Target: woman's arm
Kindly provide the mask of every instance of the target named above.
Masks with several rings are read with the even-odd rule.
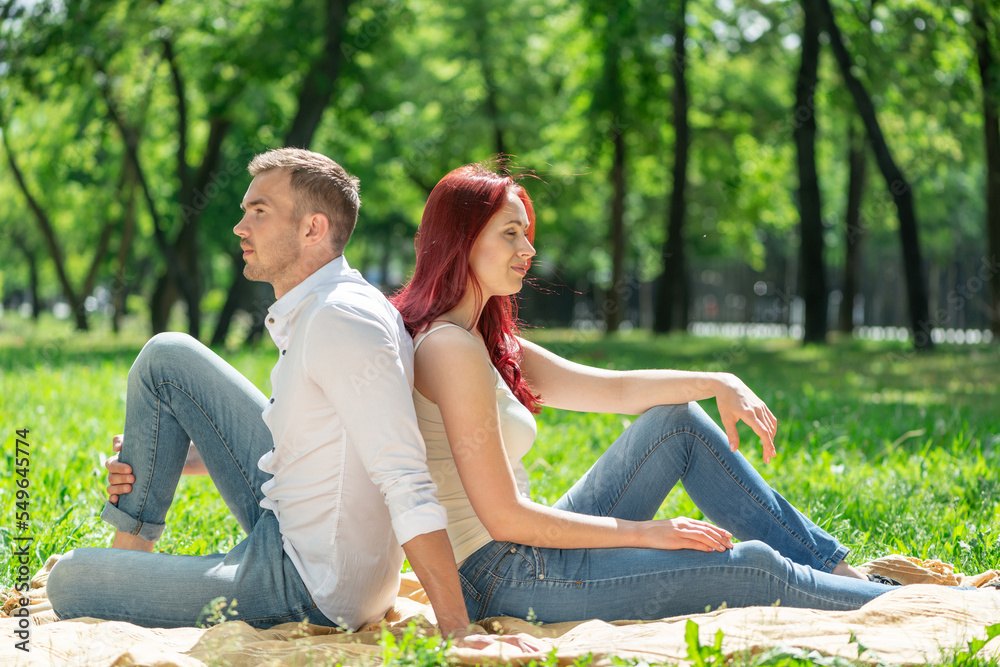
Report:
[[[521,339],[523,354],[521,369],[533,390],[540,395],[545,405],[574,411],[640,414],[657,405],[674,405],[715,397],[731,449],[735,451],[740,446],[736,423],[743,419],[762,440],[765,464],[776,454],[773,443],[777,422],[770,410],[740,379],[730,373],[696,372],[669,370],[614,371],[590,367],[569,361],[531,342]]]
[[[638,522],[576,514],[536,504],[520,495],[503,445],[495,389],[494,370],[481,345],[462,331],[447,328],[424,340],[416,355],[416,385],[421,394],[436,403],[441,411],[459,477],[475,512],[494,540],[554,548],[641,547],[670,549],[724,550],[732,547],[729,533],[706,522],[683,518],[661,521]]]

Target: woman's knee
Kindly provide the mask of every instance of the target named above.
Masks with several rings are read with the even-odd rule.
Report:
[[[756,540],[743,541],[733,546],[733,560],[739,565],[767,571],[777,574],[785,571],[787,567],[786,559],[778,552],[766,543]]]
[[[717,426],[697,402],[691,402],[668,405],[659,405],[651,407],[636,420],[636,425],[642,424],[655,428],[665,434],[688,431],[700,434],[706,430],[719,430]]]

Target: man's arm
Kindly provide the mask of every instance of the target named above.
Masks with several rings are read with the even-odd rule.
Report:
[[[111,504],[117,503],[119,499],[119,494],[129,493],[132,489],[131,485],[135,480],[131,466],[118,460],[118,454],[122,448],[123,434],[113,436],[112,442],[114,454],[102,462],[108,472],[108,482],[107,491]],[[207,469],[198,451],[192,441],[189,449],[185,465],[182,471],[182,475],[209,475]]]
[[[402,545],[408,560],[430,600],[442,635],[458,639],[468,634],[470,622],[466,609],[451,545],[445,530],[440,530],[419,535]]]

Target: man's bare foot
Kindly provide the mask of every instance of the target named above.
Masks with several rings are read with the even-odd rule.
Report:
[[[867,580],[867,577],[858,571],[858,570],[846,563],[846,561],[842,561],[832,570],[832,574],[858,579]]]
[[[152,552],[155,542],[149,541],[126,532],[116,530],[111,547],[113,548],[124,549],[148,552]]]

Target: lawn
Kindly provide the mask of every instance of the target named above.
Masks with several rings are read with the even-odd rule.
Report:
[[[891,552],[945,560],[967,572],[1000,566],[1000,348],[980,346],[943,347],[932,353],[912,354],[903,344],[840,341],[827,346],[804,347],[792,341],[740,341],[631,333],[608,339],[572,331],[529,331],[527,336],[563,355],[586,364],[624,369],[658,367],[728,371],[740,376],[767,402],[778,419],[777,458],[764,467],[757,438],[741,426],[742,449],[770,483],[853,550],[848,560],[856,564]],[[144,342],[144,334],[76,333],[51,323],[39,331],[12,325],[9,318],[0,321],[0,404],[7,461],[0,484],[0,587],[11,587],[17,570],[11,555],[15,535],[33,535],[34,571],[50,553],[109,543],[111,530],[98,519],[106,485],[99,455],[110,453],[110,437],[122,429],[126,372]],[[626,416],[561,413],[546,408],[539,417],[539,441],[526,460],[536,500],[551,504],[578,478],[630,420]],[[164,552],[194,554],[231,549],[242,534],[207,478],[184,478],[159,547]],[[269,340],[255,348],[221,353],[267,394],[269,372],[276,354]],[[17,480],[14,457],[17,429],[28,429],[30,529],[19,529],[15,523]],[[701,516],[680,488],[667,498],[660,515]],[[704,401],[703,406],[715,415],[714,401]]]

